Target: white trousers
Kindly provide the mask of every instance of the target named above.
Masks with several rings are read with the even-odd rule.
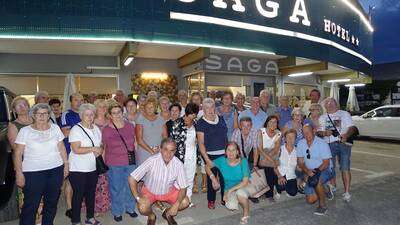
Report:
[[[196,172],[196,159],[195,157],[192,159],[185,159],[184,166],[186,178],[186,181],[188,185],[187,192],[187,197],[191,200],[193,186],[195,174]]]

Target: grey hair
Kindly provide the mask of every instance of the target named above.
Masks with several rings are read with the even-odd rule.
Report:
[[[204,107],[208,107],[215,106],[215,101],[211,98],[205,98],[202,103],[203,108]]]
[[[37,113],[39,109],[46,109],[50,115],[51,111],[52,113],[51,106],[50,108],[49,104],[45,103],[37,103],[39,104],[35,104],[31,109],[32,116],[33,115]]]
[[[262,94],[267,94],[265,95],[270,96],[270,94],[268,90],[264,89],[265,90],[260,91],[259,96],[264,95]]]
[[[49,97],[49,95],[47,91],[40,91],[36,92],[34,99],[36,103],[38,99],[38,98],[42,96],[46,96]]]
[[[291,116],[295,116],[293,115],[297,113],[297,112],[301,114],[303,117],[304,115],[304,114],[302,110],[300,109],[302,108],[297,107],[293,109],[291,115]]]
[[[88,110],[91,110],[95,115],[96,113],[96,108],[93,104],[87,103],[83,104],[79,107],[79,115],[82,120],[83,117],[83,113]]]
[[[239,123],[244,122],[248,122],[252,123],[252,119],[249,117],[244,117],[240,118],[240,119]]]
[[[171,138],[166,138],[162,139],[160,146],[162,149],[165,145],[169,144],[171,144],[175,145],[175,149],[176,147],[176,142]]]

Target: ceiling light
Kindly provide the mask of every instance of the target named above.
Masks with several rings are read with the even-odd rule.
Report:
[[[151,79],[166,80],[168,78],[168,74],[167,73],[151,72],[146,72],[141,74],[141,78],[146,79]]]
[[[287,75],[290,77],[295,77],[308,76],[313,74],[313,72],[301,72],[303,73],[297,73]]]
[[[133,61],[134,57],[132,56],[128,56],[124,61],[124,66],[129,66],[132,61]]]
[[[326,82],[331,83],[335,83],[344,82],[348,82],[352,80],[350,79],[337,79],[335,80],[329,80]]]
[[[357,83],[359,84],[348,84],[344,86],[348,87],[363,87],[367,84]]]

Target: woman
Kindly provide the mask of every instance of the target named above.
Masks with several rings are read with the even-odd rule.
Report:
[[[316,131],[317,130],[318,130],[320,126],[319,121],[320,116],[323,114],[323,109],[321,105],[317,103],[312,103],[314,104],[311,104],[309,109],[310,111],[309,117],[305,120],[305,123],[311,123],[312,127],[314,127]]]
[[[97,187],[96,185],[95,204],[95,213],[99,216],[100,216],[106,213],[110,208],[110,198],[109,187],[107,177],[105,174],[100,174],[98,178]],[[94,123],[98,126],[101,131],[108,125],[110,121],[107,110],[108,106],[107,102],[103,99],[99,99],[94,102],[94,104],[96,108],[96,117],[94,121]]]
[[[109,171],[107,172],[111,196],[111,211],[115,221],[118,222],[122,221],[122,216],[124,212],[133,218],[137,217],[135,210],[136,202],[131,193],[128,182],[129,174],[136,168],[134,159],[135,143],[135,129],[134,125],[124,119],[123,114],[123,108],[118,104],[114,103],[109,106],[108,110],[111,120],[108,126],[105,127],[102,132],[105,161],[109,167]],[[132,153],[129,160],[128,151]]]
[[[98,176],[96,169],[96,157],[102,154],[101,140],[102,138],[100,129],[94,124],[94,120],[96,109],[94,105],[90,104],[82,104],[79,108],[79,115],[82,121],[70,129],[69,140],[71,147],[71,152],[69,156],[70,168],[70,172],[69,179],[73,190],[72,205],[72,216],[71,221],[73,225],[78,225],[81,221],[81,208],[83,200],[85,198],[86,212],[86,218],[85,223],[88,224],[98,225],[101,223],[95,219],[94,214],[95,195]]]
[[[195,104],[199,106],[199,112],[197,116],[197,120],[199,120],[204,114],[204,113],[202,109],[202,104],[203,98],[200,92],[194,92],[191,94],[190,101],[190,102]]]
[[[137,101],[136,100],[132,98],[128,98],[125,102],[124,105],[126,109],[126,115],[124,115],[124,116],[126,120],[134,125],[135,125],[135,122],[138,116],[137,103]]]
[[[267,182],[270,188],[271,189],[266,193],[266,197],[270,200],[268,201],[274,202],[274,187],[277,183],[277,177],[274,171],[274,167],[276,167],[279,154],[281,134],[278,128],[279,121],[277,116],[273,115],[269,116],[264,124],[264,128],[260,128],[259,136],[260,144],[258,150],[254,156],[254,162],[258,162],[258,167],[264,169]]]
[[[168,98],[169,97],[163,96],[159,98],[160,112],[160,116],[165,120],[163,121],[168,121],[170,118],[170,113],[169,109],[170,105],[170,102]]]
[[[289,129],[295,129],[297,133],[296,142],[295,140],[295,145],[296,147],[298,143],[302,138],[303,140],[303,133],[302,129],[303,125],[303,120],[304,116],[302,110],[299,108],[294,108],[291,115],[292,115],[292,119],[286,123],[286,124],[282,130],[283,134],[284,133]]]
[[[284,190],[290,196],[294,196],[297,194],[298,190],[296,177],[297,157],[297,153],[294,145],[296,139],[297,133],[295,129],[290,129],[284,133],[285,140],[285,144],[280,147],[279,165],[275,168],[275,172],[278,178],[277,192],[280,193]]]
[[[184,119],[180,117],[181,110],[182,110],[181,106],[177,103],[173,104],[169,107],[170,116],[170,119],[167,121],[163,127],[163,136],[164,138],[169,137],[173,139],[175,141],[176,145],[176,150],[175,155],[180,161],[184,162],[185,152],[186,128],[185,130],[185,128]]]
[[[23,189],[24,199],[21,211],[20,220],[20,225],[30,225],[35,224],[36,213],[42,198],[44,202],[42,224],[53,224],[54,219],[56,214],[58,201],[63,181],[68,175],[68,164],[66,151],[63,142],[64,136],[58,126],[49,122],[51,110],[49,104],[39,103],[32,107],[32,116],[34,121],[32,125],[21,128],[16,138],[14,148],[14,160],[16,176],[16,185]]]
[[[217,115],[215,111],[215,104],[214,100],[210,98],[203,99],[203,105],[204,115],[198,122],[196,126],[197,139],[199,146],[200,152],[206,164],[213,169],[213,173],[218,175],[219,171],[217,168],[213,168],[213,162],[212,161],[216,159],[225,155],[225,149],[227,142],[227,131],[228,129],[223,118]],[[211,181],[209,176],[207,176],[207,191],[208,209],[215,209],[216,191],[213,189]],[[224,204],[223,197],[223,189],[221,192],[221,204]]]
[[[147,96],[144,94],[142,94],[138,96],[137,99],[138,105],[137,103],[138,107],[138,116],[142,113],[144,112],[144,103],[146,102]]]
[[[242,160],[240,156],[240,151],[238,145],[234,142],[229,142],[226,148],[225,153],[225,157],[221,157],[213,161],[216,168],[218,168],[222,175],[223,176],[218,178],[224,180],[224,200],[226,203],[226,207],[230,210],[238,210],[239,204],[243,210],[243,215],[240,221],[240,224],[247,224],[249,217],[249,193],[247,190],[249,183],[249,179],[250,173],[248,164],[247,160]],[[216,174],[213,174],[211,169],[208,165],[206,168],[208,174],[211,178],[212,183],[214,188],[218,188],[221,186]]]
[[[144,104],[144,113],[140,114],[136,122],[136,138],[138,145],[138,149],[136,157],[137,166],[141,165],[148,157],[158,152],[160,143],[161,143],[163,130],[164,120],[163,118],[155,113],[157,105],[156,100],[150,97]]]
[[[227,134],[228,140],[230,140],[233,133],[234,129],[238,128],[238,115],[236,111],[235,112],[235,108],[232,104],[233,98],[233,96],[231,92],[224,92],[222,96],[222,105],[218,107],[217,108],[216,110],[219,116],[222,116],[224,119],[228,129]]]
[[[244,106],[245,100],[245,96],[243,94],[239,93],[238,93],[235,98],[236,108],[236,110],[238,113],[239,114],[244,111],[247,110],[247,107]]]

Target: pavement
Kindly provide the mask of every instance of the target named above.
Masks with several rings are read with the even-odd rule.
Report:
[[[263,224],[275,224],[279,225],[304,224],[310,225],[319,224],[392,225],[400,225],[400,196],[399,192],[400,182],[400,143],[369,141],[357,141],[354,145],[352,151],[352,199],[350,203],[344,202],[340,197],[343,192],[340,173],[338,179],[338,190],[333,201],[328,201],[328,213],[324,216],[317,216],[313,214],[316,206],[306,204],[303,195],[288,198],[284,192],[276,203],[270,203],[264,200],[258,204],[251,204],[251,217],[248,225]],[[195,194],[193,198],[196,207],[188,209],[178,215],[176,219],[179,225],[191,224],[208,225],[212,224],[219,225],[238,225],[241,215],[241,211],[229,211],[218,203],[215,210],[207,209],[206,194]],[[135,219],[131,219],[128,215],[124,215],[123,221],[119,223],[113,221],[112,217],[110,213],[98,218],[105,225],[111,225],[146,224],[146,218],[141,216]],[[54,225],[63,225],[70,224],[68,218],[64,216],[65,208],[65,202],[60,200],[58,212]],[[164,225],[168,224],[161,218],[161,212],[157,212],[157,225]],[[9,221],[0,225],[17,225],[19,221]]]

